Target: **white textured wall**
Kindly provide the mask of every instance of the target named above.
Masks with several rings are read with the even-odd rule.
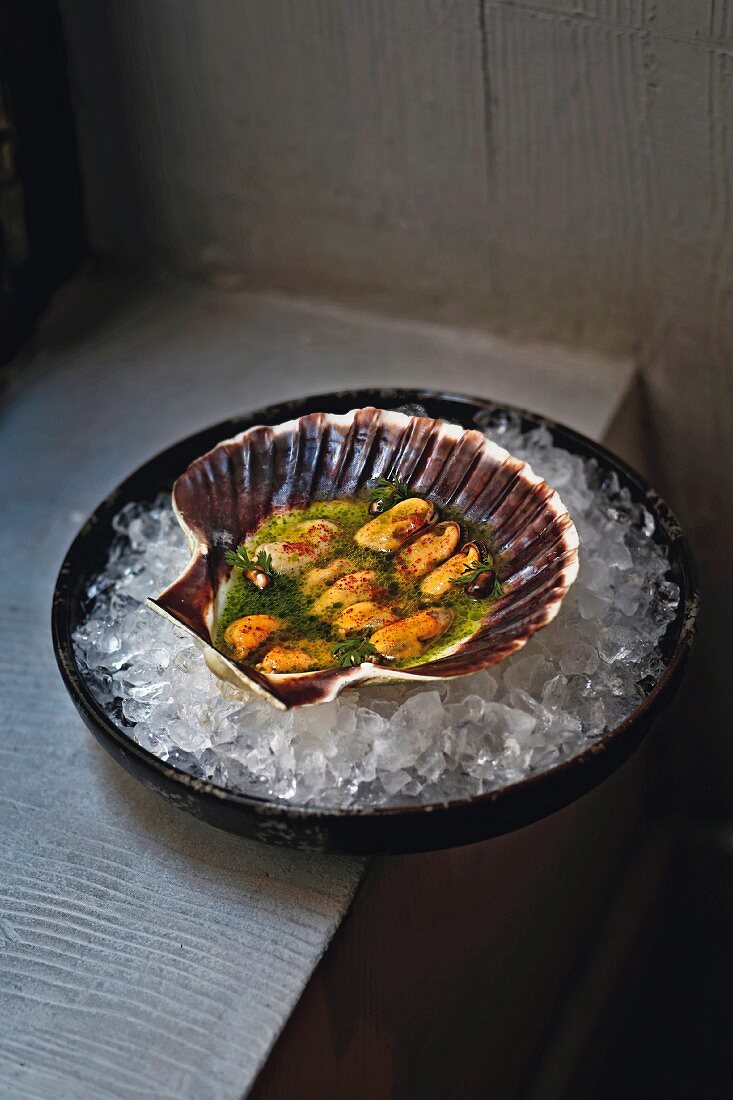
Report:
[[[721,653],[731,635],[730,521],[721,518],[733,492],[733,394],[733,3],[722,0],[259,0],[62,0],[70,46],[92,242],[100,252],[168,263],[213,277],[358,302],[634,355],[643,366],[648,402],[647,443],[662,485],[693,531],[708,598],[706,641],[698,650],[698,694],[712,699],[728,677]],[[697,729],[695,752],[731,755],[706,722]],[[706,789],[721,772],[715,768],[700,782]]]

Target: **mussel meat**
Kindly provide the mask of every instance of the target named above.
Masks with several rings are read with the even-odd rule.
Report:
[[[263,543],[257,547],[257,552],[270,556],[272,568],[275,573],[287,575],[297,573],[316,561],[319,555],[318,549],[310,543],[303,540],[285,540]]]
[[[280,620],[273,616],[265,614],[254,614],[235,620],[229,624],[224,632],[224,640],[233,651],[233,656],[235,660],[243,661],[256,650],[273,634],[283,626]]]
[[[413,540],[398,553],[395,559],[395,570],[400,579],[406,583],[412,582],[424,576],[453,554],[461,539],[461,526],[452,520],[438,524]]]
[[[265,673],[290,673],[314,671],[318,669],[332,667],[336,664],[331,647],[328,643],[309,639],[275,646],[266,653],[258,667]]]
[[[382,656],[388,659],[401,661],[419,658],[429,643],[440,637],[451,626],[454,616],[449,607],[432,607],[419,612],[405,619],[381,628],[371,635],[370,642]]]
[[[321,520],[315,520],[299,524],[294,530],[293,538],[265,543],[257,547],[257,554],[263,553],[270,556],[274,572],[282,574],[295,574],[312,564],[327,551],[329,544],[339,529],[337,525],[329,521]]]
[[[455,554],[425,576],[421,583],[420,589],[423,596],[429,599],[441,598],[453,588],[456,580],[465,572],[480,561],[480,551],[476,543],[471,542],[464,545],[459,552]]]
[[[357,570],[340,577],[315,600],[312,606],[313,612],[317,617],[327,617],[333,612],[350,606],[358,602],[373,598],[380,593],[377,575],[373,570]]]
[[[430,501],[415,497],[403,501],[369,521],[356,531],[354,539],[359,546],[376,551],[387,553],[399,550],[406,541],[433,521],[437,514],[436,506]]]
[[[358,632],[375,631],[382,627],[398,621],[399,616],[392,608],[372,601],[360,601],[338,613],[334,621],[334,628],[342,635]]]
[[[486,545],[482,541],[471,545],[475,545],[480,559],[468,568],[475,570],[475,575],[463,586],[467,595],[476,600],[489,598],[494,591],[497,578],[497,572],[494,560]]]
[[[317,519],[302,522],[293,530],[297,539],[325,549],[338,532],[338,526],[334,522],[321,519]]]
[[[340,576],[352,571],[354,567],[353,562],[345,558],[338,558],[323,566],[310,569],[303,579],[302,588],[305,594],[310,595],[327,586]]]

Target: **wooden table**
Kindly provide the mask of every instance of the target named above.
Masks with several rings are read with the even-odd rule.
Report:
[[[541,346],[516,346],[485,334],[388,319],[301,300],[231,293],[175,283],[140,286],[90,272],[58,296],[30,352],[17,362],[2,393],[0,435],[2,572],[0,576],[1,806],[0,953],[0,1081],[12,1097],[105,1097],[238,1098],[248,1092],[341,923],[360,883],[367,880],[350,918],[351,940],[384,934],[384,922],[402,888],[425,894],[426,870],[464,883],[490,848],[502,863],[515,851],[510,838],[443,856],[376,861],[320,856],[270,849],[214,830],[170,807],[130,779],[88,735],[67,697],[54,664],[49,627],[50,598],[59,564],[79,524],[105,494],[138,464],[175,440],[227,415],[291,397],[347,386],[394,385],[443,388],[515,403],[552,416],[596,438],[602,438],[633,387],[630,364]],[[343,933],[312,987],[310,1014],[297,1037],[297,1011],[286,1034],[302,1055],[325,989],[347,986],[354,953]],[[431,878],[440,896],[440,927],[455,926],[477,900]],[[258,1085],[261,1095],[289,1095],[282,1042]],[[377,1095],[365,1077],[351,1095]],[[560,846],[567,824],[556,814],[555,839]],[[340,1057],[336,1048],[322,1052],[323,1065]],[[490,887],[497,896],[504,888],[499,874]],[[519,844],[531,844],[532,830],[523,830]]]

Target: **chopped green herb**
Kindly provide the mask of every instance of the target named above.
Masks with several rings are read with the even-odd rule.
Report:
[[[333,648],[333,654],[341,667],[358,666],[369,657],[378,654],[376,648],[366,639],[360,639],[356,638],[337,643]]]
[[[246,577],[252,567],[260,569],[254,548],[273,541],[297,541],[304,522],[327,520],[337,525],[338,533],[319,562],[319,566],[341,558],[349,559],[353,571],[371,570],[376,573],[376,587],[390,593],[384,597],[400,619],[423,609],[419,586],[411,585],[404,588],[395,574],[393,555],[375,553],[354,543],[354,533],[364,524],[368,514],[364,497],[350,499],[315,500],[304,509],[296,508],[270,516],[247,541],[250,552],[240,568],[238,555],[226,602],[217,620],[216,644],[227,656],[230,652],[223,635],[231,622],[248,615],[269,614],[287,623],[287,638],[294,640],[327,642],[329,653],[342,638],[334,636],[331,616],[325,618],[314,615],[313,604],[321,590],[307,591],[302,581],[309,573],[276,574],[265,587],[261,587]],[[419,663],[440,657],[446,649],[464,640],[476,630],[488,611],[484,598],[474,599],[471,590],[462,585],[454,585],[444,598],[455,614],[454,621],[446,633],[427,646]],[[446,509],[442,517],[465,523],[468,540],[488,542],[492,532],[483,525],[472,525],[459,513]],[[408,662],[394,662],[394,667],[415,664],[411,658]],[[331,607],[331,612],[336,616],[343,608]],[[485,576],[486,582],[491,585],[491,577]],[[337,603],[343,600],[334,593]]]

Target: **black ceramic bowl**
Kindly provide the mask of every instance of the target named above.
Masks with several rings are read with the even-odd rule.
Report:
[[[668,702],[678,682],[694,633],[698,598],[683,534],[668,506],[639,475],[603,448],[576,432],[517,409],[524,429],[544,424],[558,444],[574,454],[596,458],[602,470],[615,471],[635,502],[643,502],[657,520],[657,538],[669,548],[669,577],[679,586],[681,594],[676,616],[664,635],[661,646],[666,673],[628,718],[579,755],[550,770],[482,796],[440,804],[398,809],[349,810],[305,808],[231,792],[172,768],[135,743],[98,705],[82,676],[72,647],[72,634],[86,614],[85,595],[92,577],[104,568],[113,534],[112,518],[128,501],[152,501],[159,492],[167,490],[191,461],[223,440],[257,424],[274,424],[315,411],[344,413],[355,407],[371,405],[386,408],[419,403],[430,417],[455,421],[468,428],[475,426],[475,416],[503,410],[491,402],[457,395],[411,390],[358,390],[300,399],[227,420],[185,439],[147,462],[102,502],[77,535],[61,567],[54,595],[52,621],[54,646],[62,677],[84,722],[107,750],[135,777],[168,800],[217,827],[268,842],[300,848],[357,853],[421,851],[474,842],[522,827],[568,805],[612,773],[639,745]]]

